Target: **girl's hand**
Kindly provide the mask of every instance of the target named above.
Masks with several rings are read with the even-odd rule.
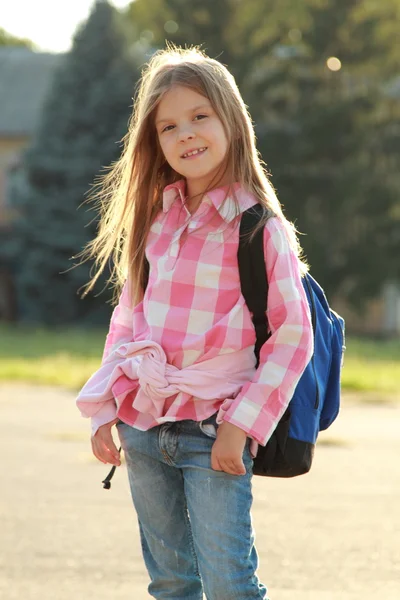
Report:
[[[246,471],[242,458],[247,436],[246,432],[231,423],[224,421],[219,427],[217,431],[217,438],[212,448],[211,457],[211,466],[214,470],[221,471],[234,475],[244,475]]]
[[[93,453],[98,460],[104,463],[109,463],[116,466],[120,466],[121,462],[118,450],[114,443],[111,431],[112,426],[117,423],[119,419],[117,418],[112,421],[101,426],[91,438],[92,449]]]

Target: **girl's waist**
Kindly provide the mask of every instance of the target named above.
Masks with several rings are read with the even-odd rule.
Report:
[[[255,357],[252,347],[234,351],[224,352],[207,359],[199,360],[180,368],[175,364],[169,363],[165,352],[157,342],[151,341],[127,343],[116,349],[114,359],[122,366],[120,360],[124,365],[123,370],[129,378],[138,380],[143,388],[147,388],[148,392],[159,393],[165,397],[177,391],[184,391],[200,397],[211,398],[217,392],[221,393],[221,388],[242,385],[251,378],[255,370]]]
[[[205,360],[199,360],[182,368],[168,362],[165,351],[156,341],[146,341],[126,343],[114,349],[81,390],[77,400],[79,406],[89,403],[101,403],[114,398],[119,406],[127,394],[139,386],[139,397],[145,395],[153,402],[157,402],[181,392],[205,400],[233,397],[237,394],[241,386],[252,378],[255,370],[255,357],[252,347],[232,352],[224,352]]]

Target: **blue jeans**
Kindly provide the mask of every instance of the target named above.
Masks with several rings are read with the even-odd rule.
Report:
[[[148,589],[150,595],[159,600],[202,600],[204,591],[207,600],[268,600],[267,591],[256,576],[258,561],[250,513],[252,498],[251,486],[252,464],[248,439],[243,456],[247,475],[235,476],[211,469],[211,451],[216,432],[215,415],[201,423],[190,420],[164,424],[143,432],[119,421],[117,426],[120,439],[125,455],[133,501],[138,516],[143,556],[151,579]]]

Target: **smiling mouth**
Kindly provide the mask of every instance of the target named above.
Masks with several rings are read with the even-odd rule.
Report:
[[[181,158],[186,158],[200,154],[207,150],[207,147],[203,147],[195,150],[193,150],[182,155]]]

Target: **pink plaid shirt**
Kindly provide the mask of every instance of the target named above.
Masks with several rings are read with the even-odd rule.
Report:
[[[129,286],[127,281],[112,316],[101,365],[80,392],[77,402],[83,416],[92,417],[92,431],[117,417],[142,431],[161,423],[189,419],[201,421],[218,411],[218,422],[225,420],[241,428],[253,439],[252,454],[256,453],[257,443],[266,444],[290,401],[296,386],[313,353],[313,335],[308,303],[302,285],[298,259],[289,245],[284,227],[278,217],[270,218],[263,231],[267,274],[269,285],[267,314],[271,336],[261,349],[259,366],[256,370],[254,353],[255,333],[250,314],[241,293],[237,258],[240,219],[233,198],[225,200],[226,188],[210,191],[192,216],[184,205],[185,181],[165,187],[162,209],[152,225],[147,242],[146,254],[150,264],[150,278],[143,300],[133,308],[129,300]],[[254,197],[236,185],[240,213],[257,203]]]

